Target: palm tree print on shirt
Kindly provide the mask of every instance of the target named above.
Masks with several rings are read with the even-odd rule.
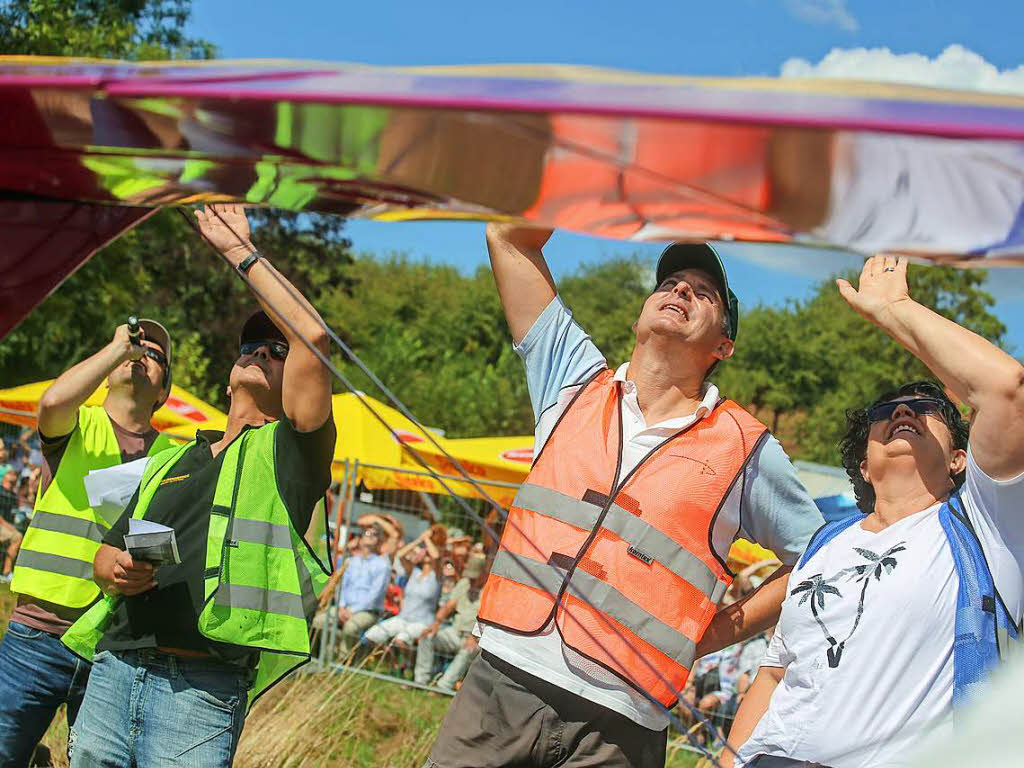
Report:
[[[809,603],[812,615],[822,631],[829,646],[827,650],[828,663],[831,668],[838,667],[846,644],[856,631],[862,618],[867,588],[873,577],[876,582],[880,581],[883,575],[891,573],[898,563],[894,555],[905,550],[905,542],[899,542],[881,554],[859,547],[852,548],[868,562],[843,569],[831,577],[825,579],[823,574],[815,574],[802,581],[789,592],[791,596],[802,594],[797,606]],[[834,584],[844,579],[862,584],[859,597],[855,622],[844,640],[837,641],[819,614],[819,610],[824,609],[827,596],[832,595],[842,599],[842,593]]]

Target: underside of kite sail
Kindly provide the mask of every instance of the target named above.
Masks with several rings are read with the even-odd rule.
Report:
[[[0,280],[0,337],[101,246],[161,206],[230,201],[391,221],[430,218],[515,218],[596,235],[632,240],[729,239],[832,245],[861,251],[900,250],[934,261],[967,264],[1024,264],[1024,98],[832,81],[684,78],[554,66],[395,68],[279,62],[136,63],[0,57]]]

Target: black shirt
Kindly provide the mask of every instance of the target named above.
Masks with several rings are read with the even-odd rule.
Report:
[[[208,641],[198,630],[197,625],[204,601],[203,579],[209,522],[217,480],[226,450],[214,457],[210,446],[222,438],[223,432],[199,431],[195,445],[183,454],[169,471],[147,509],[146,518],[174,528],[182,564],[162,566],[155,571],[156,587],[140,595],[119,600],[103,637],[97,647],[98,651],[164,647],[215,653],[227,661],[246,661],[251,652],[241,647]],[[309,526],[314,506],[323,497],[331,482],[330,470],[336,435],[333,419],[329,418],[319,429],[308,433],[298,433],[286,419],[282,419],[275,435],[275,469],[277,485],[295,529],[302,536]],[[119,520],[104,536],[104,543],[124,550],[124,536],[138,500],[138,490]]]

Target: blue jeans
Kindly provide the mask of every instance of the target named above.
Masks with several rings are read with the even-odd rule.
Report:
[[[70,725],[74,723],[84,696],[90,666],[70,652],[55,635],[31,628],[19,622],[10,621],[0,646],[0,768],[14,768],[28,765],[35,747],[46,731],[60,705],[67,703],[67,718]]]
[[[96,653],[81,715],[74,727],[71,768],[123,768],[134,765],[149,768],[169,768],[176,765],[197,768],[230,767],[244,723],[250,673],[213,660],[186,658],[147,650]]]

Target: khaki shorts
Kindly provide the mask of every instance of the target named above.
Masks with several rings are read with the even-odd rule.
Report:
[[[0,526],[0,547],[5,548],[14,542],[20,540],[21,536],[15,529],[4,526]]]
[[[425,768],[492,768],[527,765],[545,768],[601,765],[610,768],[664,768],[668,730],[652,731],[619,714],[525,673],[490,654],[482,652],[473,663],[442,724],[439,735]]]

